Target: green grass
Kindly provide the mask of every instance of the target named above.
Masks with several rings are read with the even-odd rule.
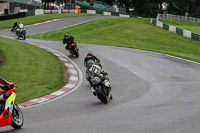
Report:
[[[150,19],[139,18],[109,18],[105,19],[102,19],[86,23],[76,26],[43,34],[28,36],[29,38],[49,40],[62,41],[62,38],[65,33],[71,34],[75,37],[75,41],[78,42],[94,44],[112,45],[115,46],[126,47],[140,49],[164,53],[184,58],[199,62],[200,62],[200,43],[197,41],[183,37],[177,34],[172,33],[163,29],[159,28],[149,24]]]
[[[176,27],[190,31],[194,33],[196,33],[200,34],[200,23],[196,22],[185,21],[181,20],[160,20],[166,24],[168,24]]]
[[[90,14],[86,14],[80,13],[82,14],[68,13],[63,13],[61,14],[47,14],[43,15],[31,16],[21,18],[13,19],[2,21],[0,21],[0,29],[11,28],[9,27],[13,26],[14,22],[19,21],[21,21],[24,25],[28,25],[41,22],[54,19],[59,19],[73,17],[88,16],[96,16],[98,15]]]
[[[0,37],[0,55],[3,55],[3,63],[0,64],[0,76],[8,81],[13,82],[14,82],[17,87],[18,87],[16,93],[17,95],[16,102],[19,103],[45,95],[55,91],[63,86],[64,86],[63,80],[62,65],[59,59],[51,53],[44,50],[31,45],[26,44],[26,43],[8,39],[6,38]]]

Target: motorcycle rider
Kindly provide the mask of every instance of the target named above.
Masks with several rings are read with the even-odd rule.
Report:
[[[64,35],[63,44],[67,44],[65,48],[67,49],[65,50],[69,50],[71,48],[69,46],[74,43],[74,37],[70,35],[66,34]]]
[[[6,97],[9,97],[9,93],[10,95],[11,93],[16,91],[16,87],[15,89],[14,84],[7,81],[2,78],[0,78],[0,84],[4,85],[5,86],[1,86],[0,93],[4,93],[5,98]]]
[[[99,59],[95,56],[91,53],[93,52],[88,52],[88,53],[84,60],[84,66],[87,67],[88,67],[89,64],[93,64],[90,62],[93,61],[95,65],[96,64],[100,65],[101,64]]]
[[[20,21],[19,23],[19,28],[22,29],[24,28],[24,26]]]
[[[18,34],[21,29],[24,29],[24,25],[20,22],[19,22],[16,30],[16,34]]]
[[[18,27],[19,26],[18,22],[15,22],[13,26],[13,30],[15,31]]]
[[[90,88],[95,96],[96,96],[96,93],[90,80],[91,80],[88,74],[87,73],[87,69],[90,69],[91,68],[93,64],[97,65],[97,68],[100,73],[98,74],[100,74],[99,77],[100,75],[103,79],[108,81],[109,82],[108,74],[102,67],[101,62],[97,57],[92,54],[92,52],[88,52],[88,53],[84,60],[84,65],[86,68],[86,78],[90,84],[91,87]],[[111,87],[110,87],[108,89],[107,87],[108,94],[111,96],[108,98],[112,99],[113,98],[111,92]]]

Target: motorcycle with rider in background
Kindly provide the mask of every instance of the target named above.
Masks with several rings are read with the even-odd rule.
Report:
[[[79,57],[79,52],[78,54],[79,49],[76,42],[74,42],[74,37],[70,35],[66,34],[64,35],[63,44],[67,44],[65,48],[67,49],[65,50],[68,50],[72,56]]]

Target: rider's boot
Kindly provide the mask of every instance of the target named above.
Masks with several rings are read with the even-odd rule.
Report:
[[[113,98],[111,91],[111,87],[107,88],[107,90],[108,98],[112,100]]]
[[[92,86],[90,88],[94,95],[95,96],[96,96],[96,92]]]

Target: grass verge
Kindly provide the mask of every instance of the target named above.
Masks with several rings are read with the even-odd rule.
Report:
[[[176,27],[190,31],[195,33],[200,34],[200,23],[196,22],[185,21],[181,20],[160,20],[166,24],[168,24]]]
[[[0,69],[0,73],[1,77],[11,82],[14,82],[17,87],[18,87],[16,93],[17,95],[16,102],[19,103],[45,95],[55,91],[63,86],[64,86],[63,78],[62,65],[59,59],[55,56],[49,52],[47,52],[47,51],[25,43],[1,37],[0,38],[0,55],[1,60]]]
[[[48,40],[62,41],[59,35],[62,35],[66,33],[73,35],[75,37],[75,41],[78,42],[96,44],[111,45],[116,46],[133,48],[146,50],[158,52],[172,55],[188,59],[195,61],[200,62],[200,42],[187,38],[181,36],[162,29],[149,24],[150,19],[138,18],[107,18],[103,19],[97,20],[68,28],[47,33],[28,36],[30,38]]]
[[[21,21],[24,25],[28,25],[41,22],[50,20],[55,19],[59,19],[73,17],[88,16],[99,16],[101,15],[90,14],[86,14],[80,13],[82,14],[78,13],[80,14],[72,13],[64,13],[60,14],[48,14],[42,15],[30,16],[21,18],[13,19],[2,21],[0,21],[0,29],[11,28],[9,27],[13,26],[14,22],[19,21]]]

